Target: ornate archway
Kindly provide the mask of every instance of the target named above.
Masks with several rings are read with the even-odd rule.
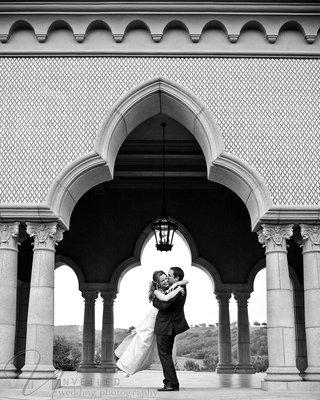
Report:
[[[199,144],[205,157],[208,179],[225,185],[237,194],[245,204],[250,214],[252,230],[256,227],[259,220],[272,205],[271,195],[266,185],[258,173],[245,162],[234,156],[224,151],[224,145],[220,131],[210,112],[206,108],[192,93],[179,85],[166,79],[158,78],[147,81],[130,91],[117,101],[109,111],[102,124],[95,141],[94,151],[78,159],[72,163],[59,174],[50,188],[46,201],[50,208],[65,226],[69,226],[72,211],[79,198],[92,187],[100,183],[113,179],[114,166],[116,157],[120,147],[131,131],[146,120],[160,113],[167,115],[177,121],[192,133]]]

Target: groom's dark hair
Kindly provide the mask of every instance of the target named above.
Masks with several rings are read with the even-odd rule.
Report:
[[[184,274],[183,270],[179,267],[173,267],[169,268],[173,271],[174,278],[179,277],[179,281],[183,280],[184,276]]]

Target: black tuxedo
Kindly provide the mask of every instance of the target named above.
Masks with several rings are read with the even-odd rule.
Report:
[[[179,387],[179,384],[172,358],[172,351],[175,335],[183,332],[190,328],[185,318],[183,306],[184,307],[187,293],[186,286],[183,286],[185,293],[184,295],[180,292],[173,298],[167,302],[161,301],[155,297],[153,300],[153,305],[159,310],[155,322],[154,332],[157,336],[157,344],[159,356],[162,366],[164,375],[164,379],[163,381],[165,386]]]

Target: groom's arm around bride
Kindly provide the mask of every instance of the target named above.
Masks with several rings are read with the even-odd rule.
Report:
[[[162,365],[164,376],[164,387],[157,390],[166,391],[179,390],[179,384],[172,358],[172,350],[175,336],[189,329],[189,326],[185,318],[184,311],[184,306],[187,294],[186,286],[183,286],[184,290],[184,294],[180,292],[170,300],[166,302],[161,301],[155,297],[153,300],[153,305],[159,310],[155,322],[154,333],[157,337],[157,346],[160,360]],[[184,274],[181,268],[177,267],[173,267],[169,270],[168,279],[170,284],[183,280]]]

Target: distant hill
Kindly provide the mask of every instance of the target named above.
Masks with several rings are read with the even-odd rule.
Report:
[[[217,360],[218,354],[218,326],[207,326],[201,323],[200,326],[192,327],[185,332],[177,336],[177,353],[179,368],[182,369],[185,361],[189,359],[197,362],[201,367],[203,364],[203,360],[208,359]],[[250,326],[251,356],[267,356],[267,337],[266,332],[267,330],[265,326]],[[67,325],[65,326],[55,326],[54,330],[55,336],[63,336],[81,350],[82,344],[82,326],[76,325]],[[236,362],[237,358],[237,326],[233,323],[231,327],[232,355],[233,361]],[[116,328],[114,331],[114,335],[115,348],[130,333],[129,329]],[[96,353],[101,353],[101,330],[96,330],[96,341],[95,343]],[[160,366],[155,367],[160,369]]]

